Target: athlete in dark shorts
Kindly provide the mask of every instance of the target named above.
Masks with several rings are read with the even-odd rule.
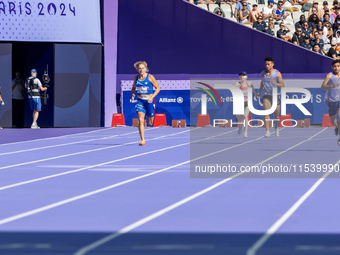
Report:
[[[332,67],[333,71],[327,74],[325,79],[322,84],[321,89],[323,90],[327,90],[326,92],[325,99],[328,104],[328,109],[329,115],[331,122],[335,127],[335,135],[339,135],[339,125],[337,119],[336,120],[336,115],[338,115],[338,120],[340,117],[340,86],[339,88],[340,80],[340,60],[334,60],[332,63]],[[340,145],[340,136],[339,136],[337,144]]]
[[[153,109],[153,105],[154,97],[160,92],[160,88],[154,76],[148,73],[147,63],[143,61],[140,61],[134,64],[134,66],[139,73],[140,74],[135,77],[132,89],[132,102],[134,101],[135,93],[137,89],[138,99],[136,109],[139,121],[139,126],[138,126],[141,139],[140,145],[145,146],[144,131],[144,122],[145,114],[147,117],[147,122],[151,127],[153,124],[154,114]],[[153,87],[157,88],[154,92]]]
[[[277,88],[277,106],[274,112],[274,119],[280,119],[280,100],[281,88],[285,86],[282,77],[281,73],[277,70],[273,68],[274,66],[274,59],[271,57],[266,57],[265,62],[266,70],[262,71],[260,75],[261,77],[261,83],[259,91],[257,95],[258,99],[263,89],[263,96],[261,100],[263,103],[264,110],[268,110],[272,107],[273,99],[273,88]],[[270,137],[269,124],[270,119],[269,115],[265,115],[264,118],[265,122],[266,132],[265,137]],[[279,121],[275,121],[275,132],[276,136],[279,136]]]

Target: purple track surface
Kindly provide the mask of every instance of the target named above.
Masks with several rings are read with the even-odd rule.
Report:
[[[331,173],[275,230],[269,238],[253,253],[248,250],[319,180],[323,173],[297,178],[286,178],[284,174],[264,177],[245,173],[236,178],[190,178],[190,160],[195,156],[205,158],[207,162],[227,163],[239,167],[243,165],[254,165],[262,161],[271,165],[334,164],[340,159],[339,148],[333,128],[286,128],[281,130],[280,137],[263,138],[264,128],[249,128],[247,139],[237,135],[237,129],[226,128],[146,128],[146,146],[138,146],[139,138],[138,130],[134,128],[105,128],[99,129],[77,129],[1,130],[4,135],[0,143],[0,254],[122,254],[126,255],[145,254],[173,254],[177,255],[216,254],[272,254],[340,254],[340,223],[338,219],[340,191],[340,182],[335,173]],[[210,187],[226,180],[222,185]],[[89,246],[102,239],[100,244]],[[212,154],[207,156],[207,147]]]

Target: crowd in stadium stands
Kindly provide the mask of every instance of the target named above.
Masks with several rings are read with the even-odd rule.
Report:
[[[324,7],[319,6],[319,1],[315,0],[311,3],[307,0],[279,0],[277,3],[272,0],[266,0],[268,5],[264,5],[264,0],[239,0],[185,0],[193,4],[204,6],[214,6],[210,12],[228,19],[233,19],[241,24],[251,26],[252,28],[304,48],[335,59],[340,59],[340,8],[338,0],[334,0],[331,7],[327,1],[321,2]],[[294,24],[292,17],[296,11],[298,21]],[[230,5],[230,10],[227,14],[223,5]],[[262,9],[258,9],[259,3],[261,3]],[[275,25],[279,26],[275,29]]]

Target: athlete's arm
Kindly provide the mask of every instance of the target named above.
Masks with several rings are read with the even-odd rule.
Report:
[[[134,100],[136,87],[136,82],[137,76],[135,76],[132,88],[131,92],[132,94],[132,102]]]
[[[160,88],[154,76],[150,74],[149,75],[149,80],[153,85],[156,89],[154,93],[149,96],[151,96],[151,100],[152,99],[157,96],[160,91]]]
[[[282,75],[279,71],[278,74],[278,83],[276,83],[271,77],[271,80],[272,84],[273,84],[279,87],[285,87],[285,85],[282,78]]]
[[[257,97],[257,94],[254,87],[252,83],[251,82],[251,87],[255,96]]]
[[[257,98],[259,99],[261,93],[264,86],[262,80],[261,83],[259,91],[257,94]]]
[[[322,84],[321,88],[322,90],[326,90],[332,88],[338,87],[339,85],[340,84],[327,85],[331,78],[331,74],[329,72],[326,76],[326,77]]]

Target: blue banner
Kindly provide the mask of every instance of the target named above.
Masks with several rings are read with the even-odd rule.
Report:
[[[201,112],[201,97],[205,92],[198,90],[191,91],[187,90],[162,90],[156,98],[156,106],[155,113],[166,113],[167,125],[171,125],[172,120],[186,119],[188,125],[196,125],[197,117]],[[302,105],[313,115],[309,116],[305,116],[295,105],[288,104],[286,108],[287,110],[287,114],[291,114],[293,120],[302,120],[305,118],[310,118],[310,124],[321,124],[322,122],[323,114],[328,113],[328,109],[327,105],[324,101],[325,91],[318,88],[307,89],[311,92],[311,101]],[[233,98],[230,90],[217,90],[222,102],[222,107],[219,101],[216,106],[211,98],[207,95],[207,111],[210,117],[211,125],[214,119],[231,119],[235,122],[237,117],[233,115]],[[131,91],[124,91],[123,100],[123,111],[127,125],[132,125],[132,118],[137,118],[135,107],[136,102],[132,103],[131,100]],[[255,109],[263,110],[262,104],[257,101],[253,101]],[[288,98],[301,98],[301,94],[288,93]],[[263,116],[259,116],[252,114],[252,119],[263,119]],[[274,119],[273,114],[269,118]]]
[[[311,88],[307,90],[309,90],[311,94],[311,101],[302,105],[313,115],[309,116],[305,116],[295,105],[288,104],[286,107],[286,113],[291,115],[292,119],[298,120],[302,120],[305,118],[310,118],[311,124],[321,124],[322,122],[323,114],[328,113],[328,107],[325,101],[324,103],[325,91],[318,88]],[[211,123],[212,125],[214,119],[232,119],[234,123],[236,121],[236,117],[233,113],[233,99],[232,95],[230,91],[221,89],[222,90],[216,90],[220,96],[222,102],[222,106],[218,102],[216,106],[210,96],[207,96],[207,113],[209,114]],[[201,112],[201,96],[206,93],[199,90],[195,90],[191,92],[190,100],[191,102],[191,122],[194,126],[197,121],[197,117]],[[256,101],[253,100],[254,109],[263,110],[262,102]],[[302,94],[298,93],[287,93],[288,98],[301,98]],[[263,119],[263,116],[252,114],[252,119]],[[269,115],[271,119],[274,119],[273,115]]]
[[[172,120],[176,120],[185,119],[188,125],[190,125],[190,90],[162,90],[155,99],[155,113],[161,113],[166,114],[167,125],[171,125]],[[137,117],[135,106],[138,100],[131,102],[131,91],[123,91],[123,111],[125,118],[126,125],[132,125],[132,119]]]
[[[0,12],[2,28],[2,32],[0,35],[0,41],[15,41],[58,42],[78,42],[101,43],[101,30],[100,7],[100,0],[41,0],[37,1],[33,0],[27,0],[25,1],[0,1]]]

